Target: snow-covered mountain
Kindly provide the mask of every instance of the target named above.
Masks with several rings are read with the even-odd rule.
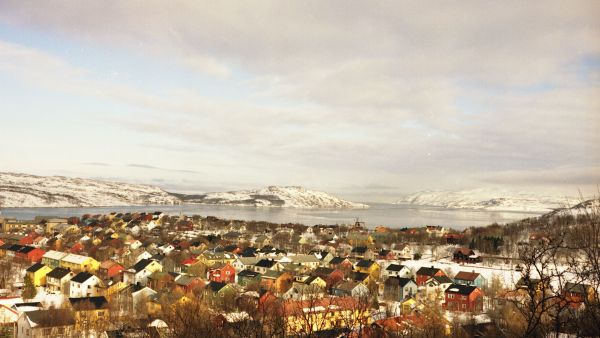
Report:
[[[39,176],[16,173],[0,173],[0,206],[5,207],[67,207],[90,206],[117,206],[155,204],[175,204],[180,202],[178,198],[155,186],[112,182],[89,179],[71,178],[59,176]]]
[[[343,200],[324,192],[311,190],[296,186],[271,186],[261,189],[224,192],[216,192],[199,195],[190,195],[174,194],[186,202],[212,204],[255,206],[267,206],[305,208],[367,208],[368,205]]]
[[[479,209],[505,211],[547,212],[557,208],[561,208],[575,200],[571,198],[539,195],[522,192],[516,192],[500,189],[481,188],[477,189],[456,191],[423,191],[411,194],[404,197],[397,201],[398,204],[408,204],[434,206],[450,208],[467,209]]]
[[[0,207],[75,207],[98,206],[116,206],[166,204],[195,203],[232,205],[307,208],[367,208],[367,205],[345,201],[324,192],[310,190],[299,187],[280,187],[272,186],[264,189],[224,192],[218,192],[194,195],[171,193],[155,186],[56,176],[39,176],[15,173],[0,173]]]

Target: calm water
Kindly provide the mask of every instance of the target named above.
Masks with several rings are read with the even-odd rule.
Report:
[[[211,205],[197,205],[114,207],[69,208],[0,208],[1,215],[21,219],[32,219],[36,216],[54,216],[58,217],[79,216],[86,214],[99,214],[112,212],[161,211],[170,214],[179,214],[209,216],[215,216],[220,218],[231,219],[267,221],[277,223],[301,223],[309,225],[320,224],[343,224],[353,223],[357,218],[366,223],[368,227],[374,227],[378,225],[393,227],[435,225],[440,225],[460,229],[471,226],[484,226],[494,222],[503,223],[539,215],[535,213],[487,211],[478,210],[450,209],[435,207],[373,203],[368,203],[371,207],[367,209],[305,209],[283,208],[265,208]]]

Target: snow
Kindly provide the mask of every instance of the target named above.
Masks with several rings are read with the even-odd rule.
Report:
[[[575,199],[562,196],[552,196],[538,195],[530,193],[510,191],[505,189],[480,188],[471,190],[453,191],[444,190],[436,191],[422,191],[405,196],[396,202],[398,204],[408,204],[434,206],[449,208],[464,209],[481,209],[499,211],[542,212],[547,212],[557,208],[563,207]]]
[[[262,207],[320,208],[367,208],[367,205],[343,200],[324,192],[306,189],[295,186],[272,186],[260,189],[225,192],[215,192],[197,195],[172,194],[156,186],[105,181],[89,179],[71,178],[59,176],[39,176],[15,173],[0,173],[0,207],[84,207],[150,205],[192,203],[236,205]]]
[[[180,202],[178,198],[155,186],[103,181],[90,179],[70,178],[59,176],[40,176],[12,173],[0,173],[0,206],[5,207],[70,207],[93,206],[115,206],[157,204],[175,204]]]
[[[206,193],[201,199],[190,200],[190,202],[213,204],[240,205],[246,205],[261,207],[280,207],[303,208],[368,208],[368,205],[343,200],[324,192],[306,189],[298,186],[269,186],[268,188],[238,191]]]

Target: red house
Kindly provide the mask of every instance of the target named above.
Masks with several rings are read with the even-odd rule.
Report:
[[[41,249],[29,246],[23,246],[15,253],[15,257],[21,258],[26,260],[32,263],[36,263],[41,261],[42,257],[45,253],[45,251]]]
[[[110,260],[109,260],[102,262],[99,269],[99,275],[105,276],[108,278],[112,278],[119,275],[124,269],[124,267],[117,263]]]
[[[39,236],[35,233],[30,233],[20,239],[18,243],[20,245],[32,245],[35,238]]]
[[[432,267],[421,267],[416,273],[416,282],[418,286],[422,286],[426,284],[427,280],[435,276],[445,276],[445,274],[441,269]]]
[[[483,292],[478,288],[474,286],[458,284],[451,284],[445,291],[445,299],[444,308],[451,311],[464,311],[469,312],[483,309]]]
[[[208,272],[208,277],[210,281],[220,282],[225,283],[235,283],[235,268],[229,263],[220,263],[222,264],[217,264],[210,268]]]

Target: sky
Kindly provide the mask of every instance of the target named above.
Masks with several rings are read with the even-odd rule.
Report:
[[[53,1],[1,0],[0,9],[0,171],[108,179],[158,185],[169,191],[188,192],[222,191],[278,185],[300,185],[360,201],[393,201],[405,194],[423,190],[457,190],[487,187],[557,194],[598,193],[600,172],[600,1],[433,1],[429,2],[287,1]]]

